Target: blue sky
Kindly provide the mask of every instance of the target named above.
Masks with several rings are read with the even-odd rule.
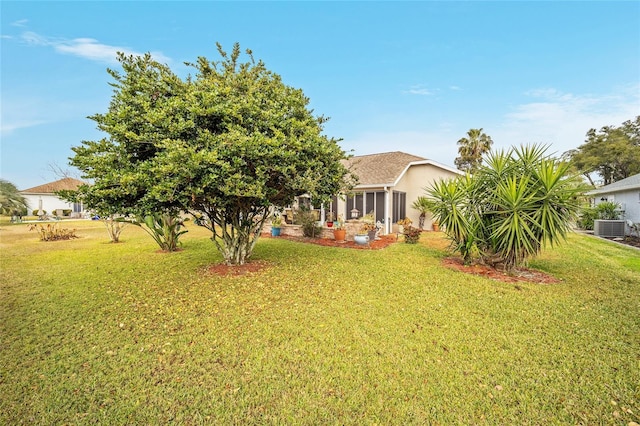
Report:
[[[494,148],[530,143],[546,143],[558,154],[581,145],[588,129],[620,124],[640,114],[640,2],[480,2],[58,2],[2,1],[0,5],[1,23],[1,177],[24,189],[57,179],[52,166],[66,169],[72,146],[102,137],[87,116],[106,111],[112,93],[106,67],[116,67],[115,52],[140,53],[149,52],[184,77],[190,72],[183,62],[202,56],[217,60],[216,41],[229,50],[236,41],[250,50],[289,85],[303,89],[316,113],[331,117],[324,130],[327,135],[343,139],[341,146],[357,155],[398,150],[422,156],[452,166],[457,153],[457,141],[471,128],[481,128],[494,139]]]

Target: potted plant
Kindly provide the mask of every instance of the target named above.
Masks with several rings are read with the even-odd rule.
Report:
[[[433,221],[432,225],[433,229],[433,231],[438,232],[439,230],[439,223],[437,221]]]
[[[277,215],[274,215],[271,221],[271,233],[273,237],[276,237],[281,235],[282,220],[281,216]]]
[[[375,224],[371,222],[366,222],[361,226],[359,234],[364,234],[368,236],[368,240],[370,241],[374,241],[376,237],[377,230],[378,230]]]
[[[338,215],[338,219],[334,224],[334,238],[335,240],[340,242],[344,242],[346,238],[346,229],[344,229],[344,219],[342,215]]]
[[[397,222],[398,228],[398,233],[404,233],[405,226],[406,227],[411,226],[412,222],[412,220],[407,217],[404,217],[406,218],[400,220]]]
[[[333,227],[334,222],[333,219],[333,212],[329,212],[328,216],[327,217],[326,224],[329,228]]]
[[[359,245],[364,245],[369,243],[370,239],[368,234],[366,230],[364,230],[361,228],[358,233],[354,236],[354,242]]]

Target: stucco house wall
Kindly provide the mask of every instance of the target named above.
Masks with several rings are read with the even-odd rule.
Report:
[[[422,164],[418,163],[410,166],[394,188],[395,190],[405,192],[407,205],[406,216],[413,221],[414,226],[418,225],[420,212],[410,207],[419,197],[426,195],[426,188],[433,183],[441,179],[451,179],[461,175],[459,171],[435,165],[431,163]],[[433,221],[431,215],[427,214],[424,225],[424,229],[431,229]]]

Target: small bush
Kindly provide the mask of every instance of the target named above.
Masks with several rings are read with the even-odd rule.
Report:
[[[40,211],[41,210],[35,209],[37,210],[33,210],[32,213],[33,216],[38,216]],[[42,214],[45,215],[47,214],[46,210],[42,210]]]
[[[621,215],[620,208],[621,207],[619,203],[605,201],[600,203],[596,205],[595,209],[598,214],[598,219],[607,220],[619,220]]]
[[[65,216],[66,217],[71,215],[72,210],[70,209],[64,209],[62,210],[63,216]]]
[[[41,224],[35,225],[29,225],[29,231],[36,230],[38,233],[41,241],[49,241],[68,240],[74,238],[78,238],[76,234],[76,229],[70,229],[60,228],[57,223],[52,224],[47,224],[45,227]]]
[[[304,237],[316,238],[320,236],[323,227],[318,226],[315,214],[313,211],[307,210],[300,210],[296,217],[297,221],[301,224]]]
[[[419,240],[421,234],[421,230],[418,228],[414,227],[410,225],[405,225],[404,227],[404,231],[405,243],[412,244],[416,244]]]

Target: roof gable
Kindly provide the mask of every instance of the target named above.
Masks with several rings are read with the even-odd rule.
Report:
[[[59,180],[41,185],[20,191],[21,193],[30,194],[52,194],[58,191],[65,190],[75,190],[81,185],[85,183],[77,179],[67,177]]]
[[[358,185],[393,185],[397,179],[411,162],[418,161],[424,161],[425,158],[398,151],[393,152],[382,153],[359,156],[352,157],[346,161],[346,165],[359,177]]]

